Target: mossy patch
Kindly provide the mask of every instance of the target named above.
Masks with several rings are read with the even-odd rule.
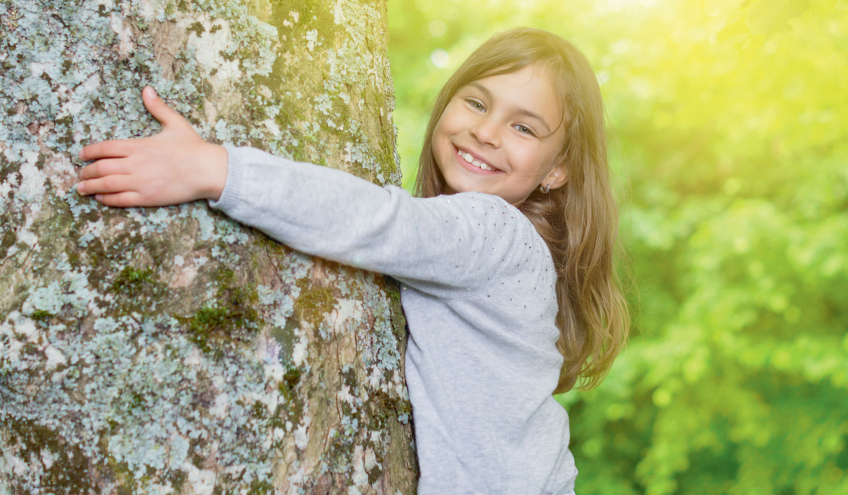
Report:
[[[289,370],[284,374],[284,380],[287,386],[292,389],[296,386],[300,379],[301,375],[301,370],[298,368],[293,368]]]
[[[40,322],[45,321],[52,317],[53,315],[47,311],[43,310],[35,310],[30,316],[34,321]]]
[[[311,29],[317,29],[321,36],[328,39],[335,37],[337,29],[333,12],[328,7],[330,3],[313,0],[277,0],[272,3],[272,13],[267,22],[276,27],[281,33],[288,29],[284,23],[291,20],[290,12],[294,11],[299,13],[301,21],[295,25]]]
[[[93,488],[91,481],[92,477],[90,472],[88,459],[78,447],[69,444],[60,436],[50,429],[29,420],[6,417],[0,423],[3,429],[8,435],[8,442],[12,449],[19,449],[16,454],[11,454],[21,459],[43,459],[42,453],[46,452],[53,460],[49,468],[44,466],[44,473],[41,479],[41,487],[61,489],[63,493],[90,493]],[[25,491],[17,491],[12,485],[13,493],[25,493]]]
[[[243,286],[236,281],[235,272],[228,268],[223,268],[216,274],[216,281],[218,285],[215,302],[211,306],[201,307],[191,318],[181,318],[182,323],[186,324],[192,340],[204,351],[211,351],[213,341],[239,340],[245,339],[254,332],[260,322],[260,318],[256,308],[258,300],[258,294],[254,284],[250,283]]]
[[[127,265],[117,276],[108,290],[115,295],[120,296],[125,303],[120,306],[126,314],[137,312],[143,314],[147,313],[150,307],[158,303],[166,292],[166,287],[158,281],[152,269],[148,268],[140,269]]]
[[[110,456],[105,460],[109,468],[110,475],[114,478],[116,486],[117,495],[131,495],[136,492],[134,490],[135,475],[123,464],[118,462]],[[108,450],[106,434],[101,438],[100,448],[104,451]]]
[[[286,362],[290,361],[293,350],[296,330],[299,326],[299,319],[293,314],[288,320],[284,328],[276,327],[272,327],[269,333],[271,337],[275,339],[281,346],[281,361]]]
[[[248,492],[248,495],[265,495],[270,493],[274,493],[274,488],[270,481],[264,481],[254,480]]]
[[[196,34],[195,35],[199,37],[205,32],[205,28],[203,26],[200,22],[194,22],[186,29],[188,32],[192,32]]]
[[[275,426],[282,427],[285,419],[297,424],[302,417],[304,406],[304,399],[299,395],[295,393],[295,389],[301,380],[302,372],[299,368],[294,367],[287,370],[283,378],[278,385],[278,390],[282,396],[286,399],[286,405],[280,404],[271,419],[271,423]]]
[[[299,382],[301,377],[301,370],[298,368],[290,368],[284,375],[283,380],[279,382],[278,387],[279,392],[288,400],[292,400],[294,396],[293,391]]]
[[[300,289],[300,294],[294,305],[295,310],[298,311],[302,320],[315,325],[321,322],[326,314],[330,313],[335,307],[336,301],[331,289],[327,287],[320,287],[310,286],[310,281],[307,279],[300,279],[296,284]]]
[[[266,418],[268,413],[266,405],[259,401],[257,401],[252,404],[252,409],[254,417],[261,420]]]
[[[125,294],[131,297],[137,297],[144,291],[147,286],[155,283],[152,269],[147,269],[141,270],[128,266],[123,269],[118,275],[112,285],[112,291],[119,294]]]
[[[5,232],[0,240],[0,258],[5,258],[9,248],[10,248],[16,243],[17,237],[15,231],[10,229]]]

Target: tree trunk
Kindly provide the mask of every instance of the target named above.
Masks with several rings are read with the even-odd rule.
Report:
[[[149,83],[208,140],[259,147],[275,154],[343,169],[380,184],[400,182],[392,114],[393,93],[386,54],[386,1],[382,0],[0,0],[0,494],[172,493],[177,494],[272,493],[414,493],[417,472],[403,368],[404,329],[396,288],[379,276],[299,254],[209,209],[204,201],[167,208],[108,209],[75,193],[79,148],[91,142],[151,135],[160,128],[141,105],[140,90]]]

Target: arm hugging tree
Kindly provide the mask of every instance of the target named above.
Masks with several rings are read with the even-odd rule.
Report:
[[[230,0],[101,0],[96,2],[1,0],[0,9],[0,493],[293,493],[301,489],[323,493],[412,493],[416,472],[403,370],[403,326],[396,291],[379,276],[303,256],[196,203],[167,208],[115,210],[76,195],[77,151],[89,142],[151,135],[160,128],[141,106],[140,89],[149,83],[209,140],[258,147],[277,154],[343,169],[381,184],[400,183],[391,113],[394,100],[386,55],[385,2]]]

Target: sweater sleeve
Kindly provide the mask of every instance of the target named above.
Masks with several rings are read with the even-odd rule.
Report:
[[[383,273],[426,292],[474,291],[493,283],[507,267],[520,265],[528,243],[539,239],[529,221],[515,208],[499,197],[480,193],[468,193],[430,198],[415,198],[396,186],[381,187],[342,171],[281,158],[253,148],[228,147],[229,160],[227,180],[221,198],[208,204],[239,222],[257,228],[273,238],[299,251],[359,268]]]

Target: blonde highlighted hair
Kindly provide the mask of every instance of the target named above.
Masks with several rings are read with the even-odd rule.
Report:
[[[546,242],[553,257],[558,276],[556,289],[559,307],[556,324],[561,333],[556,346],[565,358],[555,393],[565,392],[576,386],[588,390],[600,384],[626,341],[630,321],[627,306],[614,265],[617,242],[618,216],[609,175],[602,99],[596,77],[587,59],[571,43],[550,32],[529,28],[516,28],[493,36],[477,49],[456,71],[437,96],[425,136],[415,187],[416,196],[431,197],[445,193],[445,182],[437,165],[432,146],[433,132],[446,106],[459,89],[476,80],[496,75],[512,73],[534,63],[546,68],[560,96],[566,135],[559,159],[564,164],[569,178],[564,185],[545,194],[537,190],[518,206]]]

